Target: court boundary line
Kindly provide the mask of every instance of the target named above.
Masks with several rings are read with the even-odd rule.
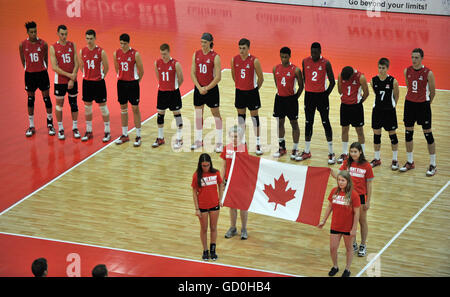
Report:
[[[392,239],[377,253],[372,259],[356,276],[356,277],[360,277],[367,269],[373,265],[373,264],[390,245],[409,227],[417,218],[433,201],[437,199],[442,192],[450,185],[450,180],[449,180],[420,210],[406,223],[400,231],[396,233]]]
[[[179,260],[198,263],[203,264],[207,264],[227,267],[246,270],[275,274],[294,277],[304,277],[304,276],[266,270],[254,268],[250,268],[246,267],[214,262],[209,262],[191,259],[173,256],[162,255],[155,253],[144,252],[118,248],[104,246],[91,244],[68,241],[48,238],[35,236],[12,233],[0,231],[0,234],[34,239],[68,244],[75,245],[97,248],[102,249],[106,249],[123,252],[151,256]]]

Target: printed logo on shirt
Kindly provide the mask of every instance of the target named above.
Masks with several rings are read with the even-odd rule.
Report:
[[[217,185],[217,176],[215,175],[213,176],[203,177],[201,181],[202,188],[204,186]]]
[[[339,195],[335,195],[333,198],[332,203],[340,205],[348,206],[350,205],[350,201],[343,196]]]
[[[350,168],[349,172],[351,176],[357,177],[364,178],[366,173],[366,169],[359,168],[355,167],[350,167]]]

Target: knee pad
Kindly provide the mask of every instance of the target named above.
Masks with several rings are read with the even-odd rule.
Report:
[[[414,139],[413,138],[414,131],[412,131],[406,130],[405,133],[405,138],[406,142],[410,142]]]
[[[252,116],[252,120],[255,127],[259,127],[260,125],[259,116]]]
[[[121,114],[128,114],[128,109],[121,109]]]
[[[424,133],[426,140],[428,144],[433,144],[434,142],[434,140],[432,132],[428,132],[430,133]]]
[[[240,124],[244,124],[246,119],[246,114],[238,114],[238,123]]]
[[[78,112],[77,97],[78,96],[70,96],[69,94],[68,99],[71,110],[71,112]]]
[[[57,111],[63,111],[63,106],[56,104],[55,109]]]
[[[103,105],[99,107],[101,111],[102,116],[106,116],[109,115],[109,111],[107,105]]]
[[[374,134],[374,144],[381,144],[381,134]]]
[[[51,100],[49,96],[45,96],[47,97],[43,97],[43,98],[45,105],[46,108],[52,108],[52,104]]]
[[[398,139],[396,134],[392,134],[394,135],[389,135],[390,141],[391,139],[391,144],[394,145],[398,143]]]
[[[183,127],[183,123],[182,119],[181,114],[176,114],[178,115],[174,115],[174,119],[175,117],[176,124],[178,128],[182,128]]]
[[[28,107],[34,107],[35,99],[35,97],[33,96],[28,96],[28,98],[27,103]]]
[[[158,112],[157,117],[157,124],[160,125],[164,124],[164,119],[165,115],[163,114],[159,114]]]
[[[92,114],[92,105],[85,105],[85,114],[88,115]]]

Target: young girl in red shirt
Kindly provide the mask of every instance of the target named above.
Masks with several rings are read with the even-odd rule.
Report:
[[[326,210],[323,220],[319,223],[318,227],[322,229],[332,211],[332,218],[330,232],[330,253],[333,264],[328,276],[333,276],[339,271],[338,264],[338,250],[341,238],[344,237],[344,241],[346,248],[346,267],[341,277],[350,277],[350,268],[353,256],[353,247],[352,245],[353,239],[356,235],[357,227],[359,219],[360,207],[360,199],[357,193],[353,189],[352,179],[348,171],[339,171],[337,175],[337,187],[332,189],[328,198],[329,204]]]
[[[217,225],[220,209],[220,199],[223,193],[223,181],[220,174],[220,171],[214,168],[212,163],[211,158],[208,154],[204,153],[200,155],[196,172],[194,173],[191,185],[193,189],[193,197],[196,214],[199,219],[201,228],[200,232],[200,236],[203,247],[203,254],[202,259],[206,261],[210,258],[215,261],[218,257],[216,252]],[[210,251],[207,250],[207,245],[208,218],[210,221]]]

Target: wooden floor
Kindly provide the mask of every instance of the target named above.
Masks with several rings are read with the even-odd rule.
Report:
[[[0,231],[179,257],[200,260],[202,249],[199,237],[199,223],[194,211],[190,183],[200,152],[190,152],[189,148],[193,135],[193,119],[192,92],[183,98],[184,148],[176,153],[167,142],[174,135],[175,127],[171,112],[166,114],[166,145],[155,149],[150,146],[157,134],[155,117],[142,126],[143,145],[136,149],[130,142],[120,146],[113,144],[2,215],[0,219]],[[368,217],[369,225],[368,254],[378,253],[394,236],[450,179],[450,156],[449,91],[438,91],[433,104],[433,132],[437,146],[438,173],[432,178],[425,176],[429,160],[425,139],[420,127],[416,126],[414,154],[416,169],[406,173],[392,172],[390,168],[391,154],[389,139],[385,131],[382,137],[382,165],[374,169],[375,178],[372,202]],[[323,230],[307,225],[250,213],[248,227],[249,239],[242,242],[239,237],[225,240],[224,235],[229,226],[229,211],[223,207],[219,218],[217,250],[220,263],[254,268],[305,276],[326,276],[331,266],[329,251],[329,220]],[[447,188],[382,254],[377,264],[381,276],[450,276],[450,238],[448,232],[450,225],[450,189]],[[262,107],[260,111],[265,158],[269,158],[277,148],[276,124],[272,119],[273,102],[275,91],[272,75],[267,73],[261,92]],[[229,70],[224,70],[220,84],[222,116],[225,130],[235,123],[234,88]],[[313,158],[301,164],[327,167],[327,147],[320,117],[317,112],[311,148]],[[339,98],[336,88],[330,97],[330,118],[333,129],[335,154],[341,154],[339,115]],[[373,134],[370,128],[371,109],[374,98],[370,95],[365,106],[366,158],[373,159]],[[404,140],[404,128],[402,120],[405,88],[400,88],[400,100],[397,112],[399,123],[399,160],[402,166],[406,159]],[[351,275],[356,275],[368,262],[368,258],[354,257]],[[212,118],[206,118],[204,138],[214,140],[214,122]],[[300,149],[303,149],[304,129],[304,111],[300,103]],[[249,121],[247,134],[250,150],[254,147],[252,126]],[[286,141],[288,150],[292,146],[291,130],[288,122],[286,128]],[[218,154],[212,153],[214,167],[221,168],[222,162]],[[344,266],[345,256],[343,242],[339,254],[340,267]],[[353,128],[350,134],[350,143],[357,138]],[[327,192],[336,184],[330,177]],[[283,157],[280,162],[295,162]],[[211,153],[213,145],[204,148]],[[204,116],[211,116],[207,108]]]

